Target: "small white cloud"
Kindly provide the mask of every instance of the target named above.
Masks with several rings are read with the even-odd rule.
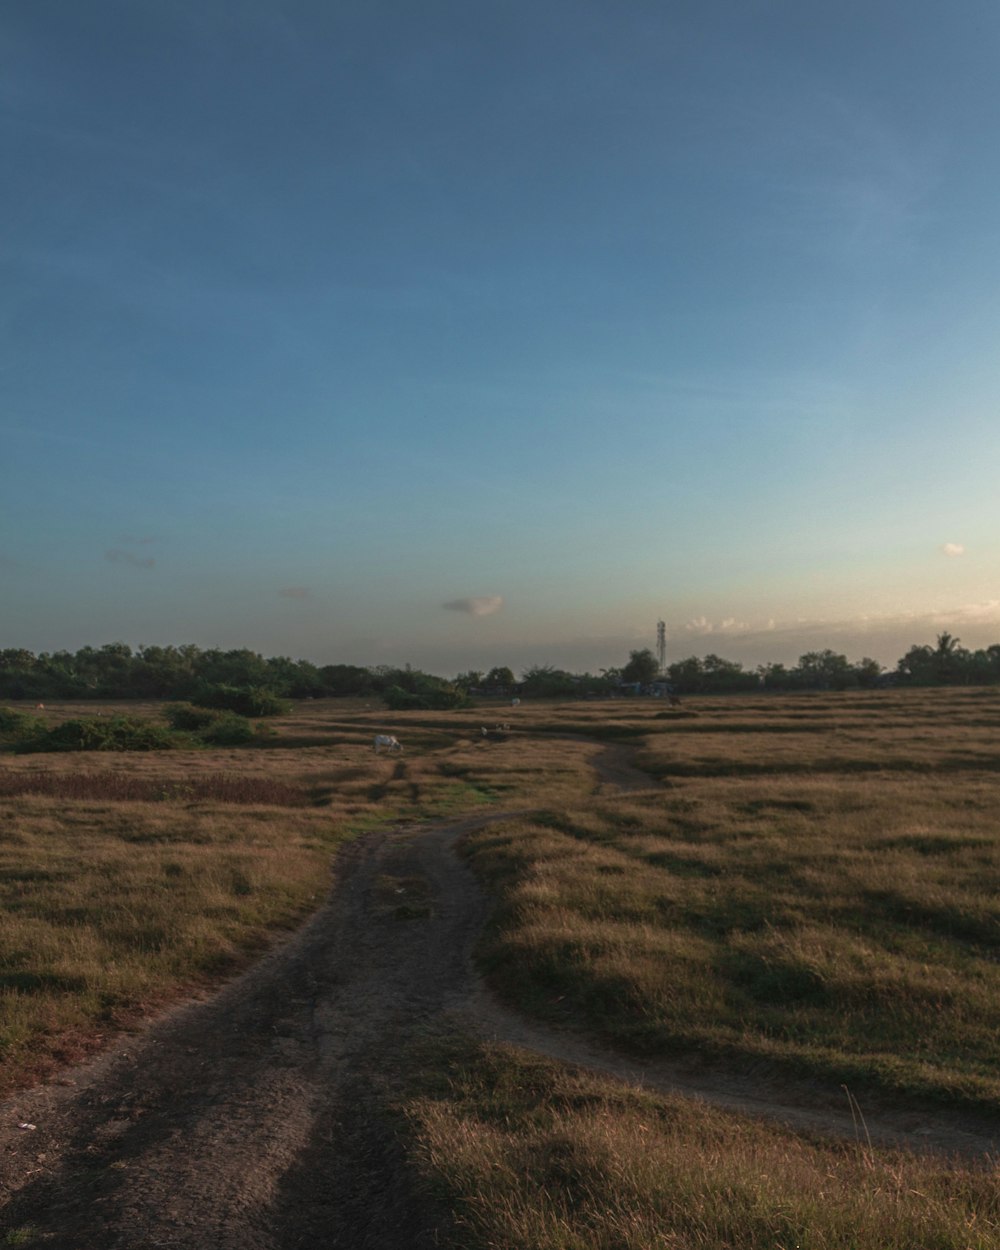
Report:
[[[713,625],[706,617],[701,616],[692,620],[686,624],[685,629],[689,632],[697,634],[709,634],[713,632]]]
[[[486,596],[463,598],[447,602],[442,605],[446,610],[466,613],[475,616],[484,616],[494,614],[503,607],[503,596],[495,595],[493,596]]]
[[[289,586],[280,589],[277,593],[279,597],[284,597],[297,600],[303,600],[311,598],[311,592],[308,587],[300,586]]]
[[[942,552],[947,556],[952,557],[957,557],[962,556],[965,552],[965,548],[963,544],[951,542],[946,542],[941,548]]]
[[[140,557],[131,552],[118,549],[111,549],[105,552],[105,558],[111,563],[122,563],[141,568],[154,568],[155,560],[150,557]]]

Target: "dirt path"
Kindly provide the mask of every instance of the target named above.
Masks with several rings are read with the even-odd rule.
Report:
[[[500,815],[382,832],[343,848],[337,883],[327,903],[303,930],[216,996],[182,1006],[94,1063],[0,1105],[0,1180],[7,1205],[0,1231],[30,1227],[49,1250],[204,1248],[282,1250],[312,1246],[420,1250],[435,1246],[447,1214],[430,1208],[413,1183],[406,1159],[379,1109],[397,1074],[396,1056],[408,1041],[457,1023],[485,1038],[519,1045],[653,1088],[695,1094],[714,1103],[779,1119],[795,1127],[854,1136],[847,1106],[826,1105],[807,1089],[788,1091],[668,1065],[642,1066],[520,1019],[494,1002],[474,975],[470,954],[488,907],[471,873],[453,851],[456,838]],[[972,1125],[957,1118],[886,1111],[866,1115],[872,1138],[974,1155],[998,1150],[1000,1126]],[[609,784],[637,782],[614,752],[596,761]]]

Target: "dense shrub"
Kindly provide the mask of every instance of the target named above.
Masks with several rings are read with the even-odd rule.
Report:
[[[383,693],[383,698],[388,707],[393,710],[447,710],[469,706],[470,700],[465,692],[448,684],[437,686],[427,685],[411,692],[397,685],[389,686]]]
[[[240,687],[217,684],[202,686],[191,702],[200,707],[213,708],[233,712],[246,717],[260,717],[284,715],[290,711],[290,705],[271,691],[260,687]]]
[[[404,690],[399,685],[392,685],[385,690],[382,697],[389,708],[395,710],[406,710],[419,709],[425,706],[420,696],[414,692]]]
[[[196,707],[190,704],[170,704],[163,709],[163,715],[173,729],[191,732],[198,732],[209,727],[226,713],[216,709]]]
[[[255,728],[246,717],[230,712],[224,712],[215,716],[207,726],[198,731],[199,740],[207,745],[242,745],[255,740]]]
[[[40,751],[148,751],[170,749],[182,745],[185,741],[168,728],[151,721],[122,716],[70,719],[40,733],[28,741],[19,743],[20,749]]]
[[[44,730],[44,723],[42,719],[14,709],[5,707],[0,709],[0,741],[11,742],[26,741],[35,737]]]

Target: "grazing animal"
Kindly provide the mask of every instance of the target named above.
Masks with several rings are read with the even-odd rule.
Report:
[[[511,706],[516,707],[520,705],[520,699],[516,697],[511,699]]]
[[[481,727],[481,733],[483,737],[489,736],[488,735],[489,730],[485,727]]]
[[[377,755],[381,748],[385,748],[388,752],[397,751],[401,751],[404,749],[395,736],[389,735],[377,734],[374,738],[374,750]]]
[[[44,710],[44,704],[42,703],[38,703],[34,706],[36,710]]]

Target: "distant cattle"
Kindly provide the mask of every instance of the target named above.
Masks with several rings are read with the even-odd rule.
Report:
[[[377,755],[383,747],[389,752],[394,751],[401,751],[404,749],[395,736],[379,734],[374,736],[374,749]]]
[[[511,707],[515,707],[519,706],[521,701],[516,697],[511,699]]]

